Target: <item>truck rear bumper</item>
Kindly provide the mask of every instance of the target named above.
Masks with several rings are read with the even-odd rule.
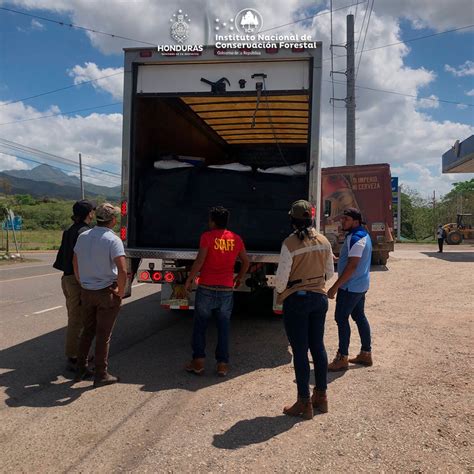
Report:
[[[141,248],[127,248],[125,251],[127,257],[134,258],[145,258],[154,259],[152,258],[167,260],[194,260],[197,256],[197,250],[165,249]],[[248,257],[251,262],[278,263],[279,259],[279,253],[268,253],[248,252]]]

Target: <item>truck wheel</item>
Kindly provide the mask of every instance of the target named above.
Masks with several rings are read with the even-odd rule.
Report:
[[[384,252],[380,254],[379,263],[381,265],[386,265],[388,260],[389,256],[388,252]]]
[[[446,240],[448,244],[453,245],[458,245],[462,243],[463,238],[462,234],[458,231],[454,231],[449,233]]]
[[[386,265],[389,256],[387,252],[378,252],[372,254],[372,259],[371,264],[374,265]]]

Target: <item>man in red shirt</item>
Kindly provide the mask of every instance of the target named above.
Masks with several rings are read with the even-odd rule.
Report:
[[[202,234],[200,241],[200,248],[185,285],[187,291],[191,290],[192,282],[200,271],[198,287],[196,291],[192,345],[193,357],[191,361],[186,367],[187,371],[200,375],[204,373],[205,351],[205,336],[208,322],[214,311],[217,319],[218,341],[215,353],[217,364],[217,374],[222,377],[227,375],[229,356],[229,329],[233,303],[233,288],[240,286],[240,282],[248,270],[249,262],[242,239],[236,234],[227,229],[229,211],[221,206],[210,209],[209,216],[209,226],[210,230]],[[234,279],[234,268],[237,257],[241,260],[241,267],[238,274]]]

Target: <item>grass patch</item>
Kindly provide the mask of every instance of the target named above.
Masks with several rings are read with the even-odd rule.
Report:
[[[62,236],[62,230],[25,230],[17,232],[16,235],[20,252],[30,250],[58,250],[60,245]],[[0,249],[5,250],[6,248],[6,233],[1,231],[0,245]],[[9,248],[10,252],[15,252],[15,246],[13,236],[11,232],[9,232]]]

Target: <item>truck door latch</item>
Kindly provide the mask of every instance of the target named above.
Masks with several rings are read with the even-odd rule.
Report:
[[[231,85],[229,81],[226,77],[222,77],[222,78],[215,82],[213,82],[207,79],[201,77],[201,81],[206,83],[210,85],[211,87],[211,92],[216,94],[225,93],[226,91],[226,81],[229,86]]]

